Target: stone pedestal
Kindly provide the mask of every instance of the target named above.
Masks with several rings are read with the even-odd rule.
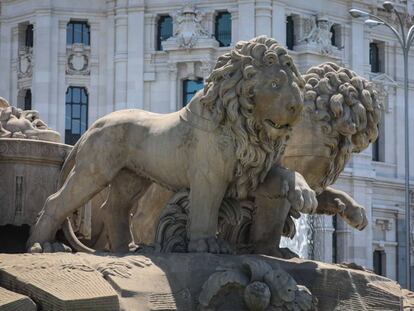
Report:
[[[0,185],[0,226],[9,224],[19,226],[23,224],[32,225],[36,220],[38,214],[42,208],[46,198],[57,190],[57,183],[61,167],[72,146],[56,143],[42,141],[23,139],[0,139],[0,170],[1,174]]]
[[[246,296],[260,293],[258,283],[279,284],[277,288],[273,287],[270,294],[272,303],[274,296],[291,286],[286,277],[295,279],[292,284],[298,287],[306,286],[317,302],[317,311],[359,310],[408,310],[413,304],[413,293],[402,290],[396,282],[364,270],[357,266],[341,266],[300,259],[284,260],[266,256],[238,256],[203,254],[150,254],[146,255],[120,254],[100,254],[94,255],[57,253],[55,254],[32,254],[10,255],[0,254],[0,285],[17,293],[28,295],[43,310],[131,310],[137,311],[162,310],[253,310],[246,305]],[[300,304],[289,310],[316,310],[313,308],[303,308],[307,304],[303,299]],[[265,269],[269,274],[262,279],[260,275]],[[209,301],[211,308],[204,308]],[[261,310],[276,310],[269,307]],[[3,294],[0,290],[0,302]],[[274,279],[267,277],[273,275]]]

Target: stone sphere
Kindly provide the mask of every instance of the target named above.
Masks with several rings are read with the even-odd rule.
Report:
[[[269,306],[271,294],[269,287],[264,283],[256,281],[250,284],[245,288],[244,295],[244,300],[249,310],[254,311],[263,311]]]

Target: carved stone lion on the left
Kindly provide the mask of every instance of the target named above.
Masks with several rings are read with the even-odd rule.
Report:
[[[60,135],[59,133],[48,128],[46,124],[39,118],[39,113],[34,110],[23,110],[10,105],[6,99],[0,97],[0,138],[24,138],[55,142],[60,142]]]
[[[258,37],[249,41],[240,41],[232,51],[218,58],[217,64],[207,80],[205,88],[197,93],[187,106],[176,112],[163,115],[140,110],[126,110],[114,112],[96,121],[77,143],[65,162],[62,172],[68,174],[61,181],[62,187],[47,199],[28,241],[28,247],[35,252],[42,251],[42,245],[53,240],[56,232],[66,218],[109,185],[109,195],[106,201],[111,208],[112,215],[105,219],[105,225],[112,226],[110,241],[124,241],[123,245],[110,245],[111,250],[128,251],[128,240],[124,237],[131,237],[128,221],[132,206],[154,182],[171,190],[190,189],[190,207],[188,233],[188,252],[228,253],[232,251],[225,241],[216,237],[220,205],[225,197],[241,200],[251,196],[270,171],[274,174],[286,174],[286,170],[279,166],[292,125],[297,121],[303,106],[302,96],[304,81],[286,50],[274,40],[266,37]],[[315,194],[302,178],[296,193],[304,192],[309,199],[303,208],[316,209],[317,204]]]

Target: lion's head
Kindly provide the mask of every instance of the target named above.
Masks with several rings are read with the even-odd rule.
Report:
[[[215,120],[234,140],[238,162],[235,173],[235,178],[228,191],[229,197],[244,198],[262,182],[271,166],[281,159],[292,125],[297,121],[303,106],[303,101],[301,89],[304,85],[304,81],[286,50],[274,40],[263,36],[247,41],[240,41],[231,52],[219,57],[216,66],[208,78],[200,101],[211,113]]]
[[[376,139],[378,134],[378,125],[381,109],[381,104],[372,83],[362,78],[352,71],[332,63],[324,63],[308,70],[304,76],[306,82],[304,100],[305,105],[300,122],[293,130],[283,161],[286,166],[301,173],[312,188],[318,192],[335,182],[353,152],[360,152]]]

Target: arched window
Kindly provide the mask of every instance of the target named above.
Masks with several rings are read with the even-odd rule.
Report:
[[[24,110],[31,110],[32,108],[32,94],[30,89],[27,89],[25,93],[24,102]]]
[[[289,50],[293,50],[294,44],[294,21],[292,16],[291,15],[286,17],[286,45]]]
[[[67,144],[74,145],[81,136],[87,129],[88,121],[88,96],[86,88],[80,87],[69,87],[66,93],[66,103],[65,126],[65,143]]]
[[[159,17],[157,25],[157,50],[162,50],[162,41],[164,41],[173,36],[173,25],[171,16],[165,15]]]
[[[232,32],[231,25],[231,14],[228,12],[220,12],[216,14],[215,23],[215,39],[219,42],[219,46],[224,47],[230,46],[231,42],[231,36]]]
[[[204,85],[203,83],[203,79],[191,80],[188,79],[183,81],[183,106],[186,106],[191,100],[198,90],[202,89]]]
[[[386,255],[384,251],[382,250],[375,250],[373,256],[373,262],[374,272],[379,275],[386,276]]]
[[[67,28],[67,45],[71,45],[75,43],[80,43],[85,45],[88,46],[90,45],[90,28],[87,22],[73,21],[72,21],[68,23]]]
[[[25,34],[25,46],[28,47],[33,47],[33,26],[34,25],[30,24],[26,27]]]

